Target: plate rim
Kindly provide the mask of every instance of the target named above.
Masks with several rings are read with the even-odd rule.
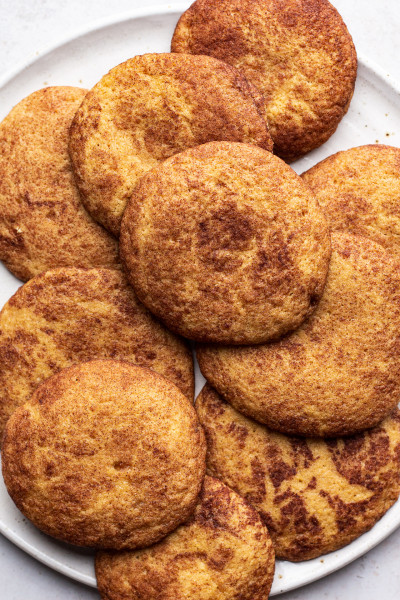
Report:
[[[96,578],[78,571],[74,568],[61,563],[42,550],[32,545],[32,543],[23,539],[19,534],[7,526],[0,520],[0,533],[17,547],[24,552],[39,562],[59,573],[70,578],[75,581],[82,583],[94,589],[97,589]],[[58,541],[43,533],[38,528],[37,530],[38,534],[41,534],[51,539],[51,541]],[[27,521],[29,520],[21,513],[21,516]],[[75,547],[71,546],[71,551],[73,551]],[[32,523],[29,523],[30,526],[35,527]]]
[[[35,63],[66,45],[86,36],[104,29],[118,26],[132,20],[155,16],[169,15],[183,12],[190,6],[190,2],[176,1],[166,4],[156,4],[152,6],[133,9],[98,19],[82,27],[73,29],[60,40],[55,41],[30,54],[0,76],[0,94],[5,87]],[[283,590],[279,585],[279,579],[274,581],[276,589],[272,591],[271,596],[278,595],[305,586],[325,577],[344,567],[373,549],[400,527],[400,517],[397,522],[391,522],[391,515],[400,511],[400,499],[384,514],[378,522],[383,523],[382,531],[376,539],[362,543],[364,536],[370,537],[373,527],[348,545],[334,552],[324,555],[333,563],[321,573],[316,568],[316,574],[305,576],[306,580],[298,580],[291,584],[286,584]],[[35,559],[50,568],[76,581],[93,588],[97,587],[95,577],[83,573],[55,559],[23,538],[0,520],[0,533],[19,548]],[[400,83],[396,80],[380,66],[362,54],[357,53],[359,71],[364,69],[370,79],[377,78],[395,94],[400,97]],[[320,563],[321,556],[303,563],[314,564]],[[346,558],[336,556],[346,549]],[[75,547],[71,546],[71,552]],[[293,563],[299,566],[301,563]],[[275,569],[276,575],[279,569]]]
[[[38,60],[67,44],[85,36],[105,28],[115,26],[130,20],[165,14],[172,14],[176,12],[184,11],[189,7],[188,2],[175,2],[167,4],[158,4],[145,8],[138,8],[127,11],[120,12],[115,15],[111,15],[93,21],[85,26],[74,28],[60,40],[45,45],[37,51],[30,53],[28,57],[17,62],[15,66],[9,69],[0,76],[0,90],[8,84],[15,77],[16,77]]]
[[[56,50],[80,38],[105,28],[112,27],[130,20],[165,14],[171,14],[185,11],[192,4],[187,1],[173,1],[167,5],[163,4],[158,4],[145,8],[142,7],[97,19],[82,27],[73,29],[61,39],[46,45],[17,62],[15,66],[0,75],[0,91],[15,78],[37,61]],[[393,92],[400,95],[400,83],[389,74],[386,70],[366,56],[357,52],[357,56],[358,68],[364,68],[380,78],[391,87]]]
[[[332,561],[332,564],[323,574],[317,573],[310,578],[305,582],[287,586],[283,589],[274,590],[272,596],[279,595],[307,585],[324,578],[345,567],[364,555],[377,546],[386,539],[400,527],[400,497],[373,526],[353,541],[337,550],[310,560],[299,562],[294,564],[299,565],[303,563],[318,564],[323,560],[325,565],[325,559]],[[378,524],[379,522],[382,528],[381,534],[371,541],[365,538],[369,538],[373,533],[374,526]],[[392,514],[399,512],[398,521],[391,522]],[[337,555],[344,550],[348,553],[345,559]],[[363,549],[363,544],[367,545]]]

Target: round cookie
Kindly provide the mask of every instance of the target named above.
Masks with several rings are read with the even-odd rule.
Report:
[[[264,101],[257,90],[235,69],[213,58],[170,54],[148,54],[135,57],[117,66],[101,79],[88,94],[76,114],[70,132],[70,153],[74,166],[76,177],[85,205],[94,218],[115,234],[119,234],[121,219],[127,202],[136,183],[142,175],[168,157],[184,150],[212,140],[229,140],[256,144],[268,150],[273,150],[266,120]]]
[[[0,432],[4,429],[5,423],[15,409],[26,401],[40,383],[61,369],[75,363],[95,358],[110,358],[121,359],[153,369],[171,380],[192,401],[194,392],[194,379],[192,355],[188,346],[157,321],[137,299],[133,291],[120,271],[101,269],[84,270],[70,267],[52,270],[35,277],[19,289],[6,303],[0,314]]]
[[[206,378],[237,410],[281,432],[312,436],[334,436],[350,434],[374,426],[395,408],[400,396],[399,332],[400,328],[400,291],[398,262],[381,246],[365,238],[343,233],[334,233],[332,237],[332,257],[324,294],[313,315],[296,331],[276,342],[252,347],[207,346],[199,347],[197,354],[201,370]]]
[[[400,216],[398,207],[400,194],[400,148],[381,145],[366,145],[339,152],[327,158],[302,174],[303,181],[313,190],[330,223],[332,230],[342,230],[367,237],[379,243],[392,252],[400,256]]]
[[[2,447],[2,464],[4,480],[9,493],[19,510],[44,532],[64,541],[81,546],[116,549],[144,547],[155,543],[189,518],[195,508],[205,472],[205,441],[193,405],[174,384],[155,372],[123,361],[96,360],[74,365],[57,373],[39,386],[28,401],[14,412],[7,424]]]
[[[274,432],[239,413],[222,399],[213,389],[206,385],[197,399],[196,408],[201,423],[205,431],[207,443],[207,472],[233,488],[258,510],[271,535],[278,558],[294,561],[307,560],[338,549],[347,544],[372,527],[398,498],[400,491],[400,414],[399,409],[373,429],[350,437],[327,440],[292,437]]]
[[[335,131],[339,122],[347,111],[353,93],[357,69],[357,57],[352,39],[339,13],[327,0],[218,0],[197,0],[180,18],[173,36],[171,48],[173,52],[210,55],[240,69],[265,97],[267,108],[267,116],[276,154],[287,160],[293,160],[324,143]]]
[[[231,600],[238,597],[242,600],[268,599],[274,572],[274,553],[269,535],[258,514],[238,495],[218,480],[206,476],[198,505],[191,519],[155,546],[143,550],[118,553],[101,552],[97,554],[95,566],[98,586],[101,597],[105,600],[119,600],[124,597],[133,600],[211,600]]]
[[[129,279],[142,302],[172,330],[194,340],[238,344],[258,343],[277,337],[298,326],[314,309],[323,291],[330,255],[330,235],[326,221],[313,195],[293,170],[280,159],[260,148],[246,144],[227,142],[211,142],[171,157],[143,177],[136,187],[124,215],[120,239],[121,257],[126,267]]]
[[[48,269],[62,266],[120,268],[117,241],[92,219],[83,206],[76,186],[68,153],[68,130],[75,113],[86,94],[86,90],[72,87],[49,87],[35,92],[20,102],[0,124],[0,258],[14,275],[24,281]]]

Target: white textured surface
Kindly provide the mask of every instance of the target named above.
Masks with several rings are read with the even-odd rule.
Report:
[[[59,0],[13,0],[12,4],[7,0],[0,0],[0,74],[33,56],[42,49],[102,18],[130,11],[136,6],[145,5],[137,0],[114,0],[113,4],[105,0],[71,0],[67,3]],[[399,567],[400,545],[400,529],[384,542],[365,556],[338,572],[318,582],[278,597],[284,600],[352,600],[359,597],[365,600],[398,600],[400,596],[400,571]],[[334,3],[344,18],[354,39],[358,51],[389,73],[400,82],[400,40],[398,33],[400,22],[400,7],[397,0],[354,0],[350,3],[343,0],[335,0]],[[98,595],[95,591],[75,583],[43,566],[0,536],[0,598],[6,600],[40,600],[47,598],[68,600],[73,598],[85,600],[98,599]],[[160,0],[147,0],[146,6],[168,4]],[[390,138],[378,141],[390,143]]]

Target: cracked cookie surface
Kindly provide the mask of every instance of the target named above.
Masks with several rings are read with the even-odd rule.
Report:
[[[321,299],[314,312],[298,329],[278,340],[256,346],[198,345],[197,356],[202,373],[218,392],[238,410],[278,431],[301,435],[326,437],[351,434],[376,425],[395,408],[400,396],[400,340],[399,267],[398,260],[378,244],[366,238],[335,231],[332,235],[332,253],[326,285]]]
[[[205,473],[205,446],[204,435],[191,402],[167,379],[151,370],[117,360],[94,360],[69,367],[52,376],[39,386],[28,401],[14,412],[7,424],[2,446],[2,467],[5,484],[17,507],[42,531],[66,542],[81,546],[116,549],[144,547],[155,543],[189,518],[195,508]]]
[[[260,94],[236,69],[212,57],[170,54],[165,53],[137,56],[117,66],[101,79],[89,92],[75,116],[70,132],[70,152],[83,202],[91,215],[113,233],[118,236],[123,212],[135,185],[142,175],[167,158],[186,149],[214,140],[230,140],[255,144],[272,151],[272,143],[266,119],[264,102]]]
[[[327,0],[218,0],[196,0],[178,21],[171,44],[172,51],[213,56],[238,68],[260,91],[266,102],[268,119],[275,152],[286,160],[293,160],[325,142],[335,131],[339,122],[347,111],[353,93],[357,69],[357,57],[352,39],[339,13]]]
[[[75,113],[86,94],[86,90],[73,87],[60,86],[46,88],[36,91],[16,105],[0,125],[0,258],[15,276],[25,281],[48,269],[71,266],[88,268],[99,267],[119,269],[118,243],[106,230],[93,220],[82,204],[75,182],[68,152],[68,130]]]
[[[142,177],[135,189],[124,215],[120,239],[121,257],[131,283],[142,302],[172,330],[193,340],[239,344],[250,344],[276,338],[298,326],[314,310],[323,291],[331,252],[330,235],[326,221],[312,193],[297,174],[279,158],[258,147],[234,142],[211,142],[173,156]]]
[[[336,153],[322,161],[301,175],[304,182],[311,188],[327,218],[333,231],[345,231],[366,237],[379,243],[392,253],[400,257],[400,213],[399,208],[400,186],[400,148],[382,145],[365,145]]]
[[[32,279],[18,290],[6,303],[0,314],[0,432],[4,429],[7,420],[15,409],[27,400],[40,383],[63,368],[75,363],[97,358],[109,358],[125,360],[154,370],[169,379],[192,401],[194,392],[194,379],[192,354],[185,342],[170,332],[150,314],[138,300],[121,271],[105,269],[93,269],[61,268],[48,271]]]
[[[100,552],[96,558],[96,573],[99,590],[103,600],[118,600],[127,596],[132,600],[229,600],[236,598],[243,600],[267,599],[274,575],[274,553],[268,532],[257,513],[237,494],[221,482],[207,476],[194,513],[188,521],[159,543],[148,549],[132,552],[114,553]]]
[[[196,401],[196,409],[205,432],[207,443],[207,473],[220,479],[241,495],[258,510],[271,535],[278,558],[294,561],[307,560],[338,549],[347,544],[372,527],[398,498],[400,489],[400,413],[398,409],[375,428],[353,436],[328,440],[293,437],[274,432],[239,413],[219,396],[210,386],[206,384]]]

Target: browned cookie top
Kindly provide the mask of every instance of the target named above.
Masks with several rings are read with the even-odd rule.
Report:
[[[11,272],[24,281],[48,269],[64,266],[119,268],[117,242],[100,226],[92,219],[83,206],[74,179],[68,153],[68,130],[74,114],[85,96],[87,90],[71,87],[51,87],[37,91],[20,102],[0,124],[0,258]]]
[[[324,293],[315,311],[308,320],[295,331],[278,341],[257,346],[242,347],[210,345],[199,347],[197,355],[202,372],[209,382],[238,410],[279,431],[310,436],[333,436],[350,434],[374,426],[393,410],[400,398],[400,305],[399,264],[383,247],[365,238],[343,233],[334,233],[332,237],[332,257]]]
[[[291,437],[274,432],[237,412],[209,387],[205,385],[196,402],[196,409],[205,431],[207,442],[207,471],[237,491],[258,510],[268,529],[273,540],[277,557],[294,561],[307,560],[338,549],[350,542],[372,527],[397,499],[400,492],[400,414],[398,410],[373,429],[350,437],[328,440]]]
[[[172,40],[171,51],[214,56],[240,69],[266,98],[268,119],[276,153],[286,159],[293,160],[322,144],[336,129],[339,122],[347,110],[353,93],[357,67],[357,59],[352,39],[339,13],[327,0],[206,0],[197,0],[180,18]]]
[[[165,54],[149,54],[135,57],[117,66],[101,79],[88,94],[75,116],[70,133],[70,152],[83,201],[91,214],[109,230],[118,235],[122,216],[127,202],[137,181],[143,174],[166,158],[184,150],[212,140],[229,140],[253,143],[272,151],[272,146],[265,115],[265,107],[259,94],[237,70],[213,58]]]
[[[49,271],[32,279],[18,290],[3,307],[0,316],[0,431],[1,433],[8,418],[17,407],[26,401],[41,382],[61,369],[74,363],[96,358],[110,358],[121,359],[150,368],[162,374],[178,386],[192,400],[194,389],[193,363],[190,350],[182,340],[178,338],[157,321],[139,301],[121,272],[107,269],[93,269],[61,268]]]
[[[257,343],[277,337],[298,326],[314,309],[322,293],[330,256],[330,236],[325,219],[309,189],[289,166],[269,152],[255,146],[230,142],[212,142],[171,157],[145,175],[139,182],[127,207],[122,224],[120,241],[122,258],[127,269],[129,279],[143,303],[174,331],[195,340],[241,344]]]
[[[393,253],[400,254],[400,148],[381,145],[366,145],[339,152],[325,159],[304,173],[301,177],[314,192],[331,225],[332,230],[347,231],[370,238],[384,246]]]
[[[42,531],[71,544],[101,548],[120,549],[143,547],[157,542],[189,517],[195,508],[205,472],[205,447],[204,436],[192,404],[175,385],[154,371],[125,362],[112,360],[95,360],[69,367],[52,376],[39,386],[28,401],[14,412],[7,424],[2,449],[2,464],[4,480],[10,495],[20,510]]]
[[[144,550],[115,553],[99,552],[96,558],[96,573],[99,590],[103,600],[120,600],[125,597],[134,600],[231,600],[235,598],[242,600],[267,600],[274,573],[274,553],[268,532],[257,513],[238,495],[218,480],[206,476],[197,507],[190,520],[157,544]]]

